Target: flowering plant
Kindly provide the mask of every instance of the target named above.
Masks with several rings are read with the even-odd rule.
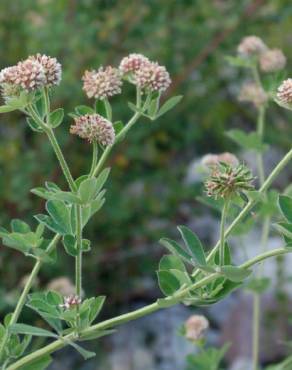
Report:
[[[69,115],[73,121],[69,132],[87,141],[92,147],[92,162],[89,170],[74,180],[55,135],[55,130],[63,121],[65,111],[61,108],[52,111],[50,102],[54,91],[54,86],[59,84],[61,79],[61,64],[54,58],[38,54],[0,72],[0,82],[5,105],[0,107],[0,114],[18,110],[26,115],[29,127],[38,134],[47,135],[68,184],[68,189],[62,189],[54,183],[46,181],[45,186],[32,189],[33,194],[46,200],[45,212],[34,217],[38,225],[33,229],[21,220],[12,220],[10,230],[1,228],[0,235],[5,246],[13,248],[36,261],[13,313],[7,315],[0,327],[0,362],[3,369],[44,369],[52,362],[51,354],[68,345],[73,346],[86,360],[96,354],[83,348],[79,343],[111,334],[118,325],[181,302],[197,306],[212,304],[219,301],[243,283],[252,273],[251,267],[268,258],[291,252],[292,199],[286,195],[279,196],[279,205],[283,219],[278,225],[278,229],[285,237],[283,246],[274,250],[264,252],[238,266],[233,263],[227,239],[238,224],[248,217],[252,208],[265,202],[265,195],[272,182],[292,158],[292,149],[280,161],[268,177],[263,180],[258,191],[254,187],[254,178],[249,169],[232,155],[213,157],[208,166],[210,173],[206,183],[207,194],[223,201],[220,240],[208,253],[197,236],[186,226],[178,226],[184,245],[164,237],[160,242],[171,252],[161,259],[157,273],[159,285],[164,296],[146,307],[94,324],[105,302],[105,296],[87,297],[82,288],[82,255],[91,251],[90,241],[84,237],[84,229],[90,218],[100,211],[105,201],[105,185],[111,170],[103,167],[113,147],[122,140],[141,116],[153,121],[169,111],[181,100],[181,96],[173,97],[161,104],[161,96],[172,82],[166,68],[140,54],[130,54],[121,61],[119,68],[110,66],[84,72],[83,89],[88,98],[94,98],[94,106],[80,105]],[[29,293],[33,283],[44,263],[54,263],[58,244],[63,245],[66,252],[75,259],[75,293],[67,297],[55,291]],[[122,87],[125,82],[132,84],[136,91],[136,102],[127,104],[134,114],[126,124],[114,120],[110,99],[122,92]],[[48,325],[48,330],[18,322],[24,305],[37,312]],[[262,44],[255,40],[241,48],[239,52],[249,54],[267,51]],[[52,338],[52,342],[36,350],[31,350],[30,342],[36,336]],[[227,229],[225,226],[230,209],[237,210],[235,218]],[[286,88],[285,97],[289,96]]]

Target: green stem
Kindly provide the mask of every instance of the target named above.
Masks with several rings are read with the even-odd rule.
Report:
[[[101,322],[83,330],[80,333],[81,338],[93,333],[99,331],[115,327],[122,324],[150,314],[162,308],[159,303],[156,302],[139,309]],[[7,370],[15,370],[20,369],[25,365],[29,364],[43,356],[48,355],[66,346],[69,340],[74,341],[78,340],[78,337],[72,333],[64,337],[59,339],[40,349],[26,356],[9,366]],[[213,273],[179,292],[173,297],[166,298],[165,301],[170,301],[169,306],[176,305],[176,301],[171,302],[170,299],[173,298],[181,300],[191,291],[198,289],[218,278],[221,274],[217,273]],[[289,253],[288,249],[280,248],[266,252],[251,259],[240,266],[242,268],[249,268],[258,263],[259,263],[268,258],[273,257],[287,253]]]
[[[21,294],[11,318],[9,325],[15,324],[18,320],[26,301],[27,296],[36,278],[43,263],[42,259],[38,259],[33,268]],[[6,344],[9,339],[10,335],[7,329],[1,341],[0,352],[0,362],[2,360]],[[46,254],[50,254],[56,246],[57,243],[60,237],[57,233],[50,243],[46,250]]]
[[[76,228],[77,250],[77,255],[75,259],[75,281],[76,295],[79,297],[83,296],[82,295],[82,208],[79,206],[77,206],[76,209],[77,220],[76,224]],[[80,325],[80,321],[79,304],[77,307],[77,332]]]
[[[111,152],[114,145],[121,141],[126,134],[130,129],[136,122],[141,115],[142,114],[138,112],[137,111],[125,126],[119,133],[116,137],[113,145],[107,146],[100,158],[97,165],[94,170],[93,172],[93,176],[97,176],[101,170],[110,153]]]
[[[89,175],[89,177],[93,177],[93,173],[95,168],[97,164],[98,148],[97,142],[95,141],[93,141],[92,146],[93,151],[92,152],[92,160],[91,169]]]
[[[219,265],[222,266],[224,265],[225,255],[225,227],[226,219],[228,211],[229,201],[227,198],[224,202],[223,208],[222,211],[220,229],[220,238],[219,257]]]

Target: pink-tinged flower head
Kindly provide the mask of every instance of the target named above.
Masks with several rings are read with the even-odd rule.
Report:
[[[212,168],[215,166],[219,165],[222,162],[227,164],[231,166],[237,166],[239,163],[238,159],[234,154],[227,152],[223,152],[225,153],[217,154],[208,154],[203,157],[201,161],[202,165]]]
[[[239,101],[245,102],[249,102],[254,104],[254,106],[258,108],[266,103],[268,99],[268,97],[265,91],[259,86],[256,83],[252,82],[248,82],[243,85],[240,92],[239,97]]]
[[[150,60],[142,54],[132,53],[122,59],[122,60],[119,67],[120,70],[123,75],[129,73],[137,72],[140,68],[146,64],[150,63]]]
[[[17,79],[18,75],[18,71],[17,66],[10,66],[12,67],[8,67],[1,70],[0,75],[0,84],[14,84]]]
[[[265,44],[262,40],[262,39],[256,36],[247,36],[242,39],[237,49],[240,56],[249,57],[254,55],[258,55],[267,50],[267,46]]]
[[[192,315],[185,323],[185,334],[186,338],[192,341],[196,341],[202,338],[204,334],[209,327],[209,323],[206,317],[201,315]]]
[[[36,61],[41,64],[44,70],[45,78],[45,85],[49,87],[55,85],[59,85],[60,81],[61,81],[62,71],[61,65],[57,60],[57,59],[46,55],[42,55],[38,53],[38,54],[29,57],[29,61],[30,60]]]
[[[75,124],[70,127],[70,133],[75,134],[84,139],[86,139],[90,142],[96,141],[105,146],[112,145],[115,139],[115,132],[112,123],[99,114],[87,114],[75,118]]]
[[[36,90],[44,86],[46,82],[45,74],[43,66],[39,62],[32,60],[28,59],[18,63],[17,66],[17,78],[15,84],[20,86],[23,89],[28,92]]]
[[[164,66],[160,66],[157,62],[151,62],[141,66],[142,67],[135,72],[135,81],[138,86],[143,90],[156,91],[162,92],[166,90],[171,84],[171,80],[168,72]]]
[[[277,97],[279,100],[281,102],[285,104],[291,104],[292,102],[292,78],[287,78],[289,79],[284,80],[278,89]]]
[[[90,71],[85,71],[83,78],[82,76],[83,84],[83,89],[88,97],[102,100],[113,96],[121,93],[122,80],[120,71],[116,68],[109,66],[107,67],[99,67],[98,71],[94,70]]]
[[[280,70],[284,68],[286,64],[286,58],[281,49],[270,49],[261,54],[259,61],[260,67],[260,69],[264,72],[275,72]]]

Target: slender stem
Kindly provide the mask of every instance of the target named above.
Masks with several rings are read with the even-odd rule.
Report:
[[[96,141],[93,141],[92,146],[92,161],[90,173],[89,172],[89,177],[93,177],[93,173],[95,168],[97,164],[98,149],[98,145]]]
[[[77,222],[76,223],[76,228],[77,250],[77,255],[75,259],[75,281],[76,295],[79,297],[83,296],[82,295],[82,208],[79,206],[77,206],[76,209]],[[80,322],[80,318],[79,305],[77,307],[77,332],[79,327]]]
[[[80,334],[81,338],[98,331],[108,329],[150,314],[162,308],[158,301],[149,305],[134,311],[103,321],[81,331]],[[61,338],[38,350],[22,358],[7,368],[7,370],[13,370],[20,369],[24,366],[40,358],[66,346],[69,340],[74,341],[79,339],[72,333],[62,338]],[[289,249],[279,248],[266,252],[251,259],[240,266],[242,268],[249,268],[258,263],[259,263],[268,258],[273,257],[287,253],[289,253]],[[174,298],[181,300],[190,292],[200,288],[218,278],[219,273],[213,273],[190,286],[177,293]],[[175,305],[177,301],[170,302],[169,306]],[[167,297],[165,301],[170,300]]]
[[[93,172],[93,176],[97,176],[101,170],[111,151],[114,145],[121,141],[126,134],[130,129],[136,122],[141,115],[141,113],[137,112],[136,112],[126,125],[119,133],[116,137],[113,145],[107,146],[100,158],[97,165],[94,170]]]
[[[222,266],[224,265],[225,255],[225,224],[228,211],[229,200],[227,198],[224,202],[224,203],[222,211],[220,229],[220,239],[219,258],[219,265]]]
[[[9,325],[13,325],[17,322],[20,315],[25,304],[27,296],[34,282],[43,263],[42,259],[38,259],[33,268],[21,294],[11,318]],[[0,352],[0,362],[2,360],[6,344],[9,339],[10,335],[7,329],[1,341]],[[56,246],[57,243],[60,237],[57,233],[46,249],[46,254],[50,254]]]

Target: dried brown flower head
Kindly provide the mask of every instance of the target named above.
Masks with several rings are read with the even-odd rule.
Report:
[[[240,56],[248,57],[261,54],[262,53],[267,50],[267,46],[265,44],[262,40],[262,39],[256,36],[247,36],[242,39],[237,49]]]
[[[254,178],[251,173],[251,172],[245,165],[241,164],[235,167],[222,162],[214,168],[209,178],[205,183],[205,187],[207,192],[207,195],[215,198],[216,199],[221,197],[224,198],[228,198],[232,196],[240,194],[242,192],[252,190],[254,188],[252,184]]]
[[[27,60],[17,63],[17,77],[14,83],[19,86],[23,89],[28,92],[36,90],[44,86],[46,82],[45,72],[43,66],[39,62],[29,59],[25,59]]]
[[[42,66],[44,70],[45,78],[45,85],[49,87],[55,85],[59,85],[60,81],[61,81],[62,71],[61,65],[57,60],[57,59],[46,55],[42,55],[38,53],[38,54],[29,57],[28,59],[39,62]]]
[[[122,80],[120,71],[116,68],[109,66],[104,68],[100,67],[98,71],[94,70],[90,71],[85,71],[83,78],[82,76],[83,84],[83,89],[88,97],[102,100],[113,96],[121,93]]]
[[[150,63],[150,60],[142,54],[133,53],[128,55],[128,56],[123,58],[120,64],[119,68],[122,74],[137,72],[140,68],[146,64]]]
[[[286,64],[286,58],[281,49],[270,49],[261,54],[259,61],[260,67],[260,69],[264,72],[273,72],[278,71],[284,68]]]
[[[249,102],[254,104],[254,106],[258,108],[266,103],[268,99],[268,97],[264,90],[254,82],[248,82],[243,85],[240,92],[238,100],[244,102]]]
[[[278,89],[277,97],[279,100],[281,102],[285,104],[291,104],[292,102],[292,78],[289,78],[282,82]]]
[[[84,139],[86,139],[90,142],[96,141],[105,146],[112,145],[115,139],[115,134],[114,129],[112,123],[99,114],[87,114],[74,119],[76,123],[70,127],[70,133],[75,134],[79,136]]]
[[[143,65],[135,73],[135,81],[138,86],[144,90],[164,92],[169,86],[171,84],[171,80],[169,74],[164,66],[160,66],[157,62],[151,62]]]
[[[205,316],[199,315],[192,315],[185,323],[185,335],[187,339],[194,341],[201,339],[206,331],[209,327],[209,322]]]

